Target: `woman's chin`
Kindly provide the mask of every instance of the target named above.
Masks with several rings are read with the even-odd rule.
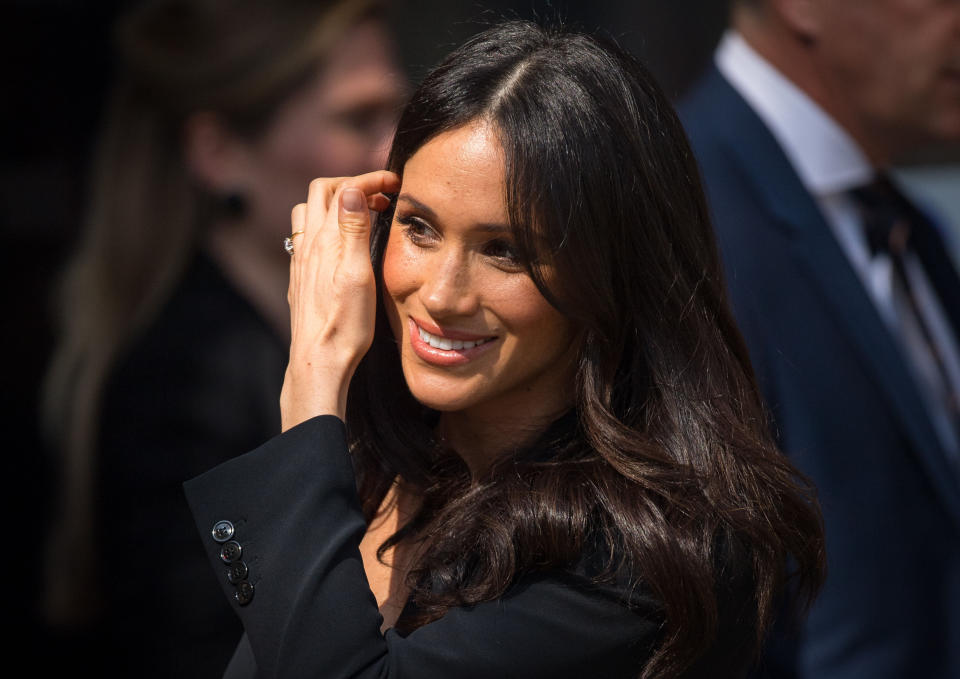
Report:
[[[407,376],[407,385],[412,395],[419,403],[433,410],[441,412],[455,412],[463,410],[475,404],[478,397],[475,389],[471,389],[461,384],[448,384],[443,380],[419,380],[414,376]]]
[[[447,398],[439,397],[435,394],[427,395],[418,394],[416,391],[412,391],[414,398],[421,404],[426,407],[439,412],[457,412],[463,410],[470,405],[471,401],[469,398]]]

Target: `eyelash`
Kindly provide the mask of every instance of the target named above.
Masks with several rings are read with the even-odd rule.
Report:
[[[485,249],[491,256],[503,261],[508,262],[515,266],[519,266],[520,262],[520,258],[512,244],[502,239],[497,239],[487,243]],[[509,254],[498,254],[493,251],[507,252]]]
[[[427,232],[433,232],[432,228],[420,219],[416,217],[404,215],[396,215],[396,221],[403,226],[404,235],[413,243],[421,247],[425,246],[429,237]]]
[[[412,215],[396,215],[396,222],[402,226],[405,237],[418,247],[427,247],[432,239],[436,237],[436,233],[434,229],[421,219]],[[484,244],[483,253],[497,261],[501,268],[517,270],[522,268],[519,256],[512,243],[503,239],[494,239]]]

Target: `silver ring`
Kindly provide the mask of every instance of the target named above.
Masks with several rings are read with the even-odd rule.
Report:
[[[294,237],[303,233],[304,231],[300,230],[293,233],[289,236],[284,239],[283,243],[283,247],[286,252],[292,257],[294,253],[294,243],[293,239]]]

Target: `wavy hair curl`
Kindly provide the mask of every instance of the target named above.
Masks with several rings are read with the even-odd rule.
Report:
[[[375,342],[357,372],[348,401],[348,427],[364,512],[372,518],[397,476],[423,497],[420,509],[380,550],[405,541],[420,545],[409,582],[418,614],[397,624],[408,630],[442,616],[449,608],[496,599],[523,573],[570,566],[593,544],[607,545],[606,558],[595,577],[646,587],[663,603],[663,636],[641,675],[645,678],[678,676],[709,648],[730,613],[723,603],[738,571],[749,580],[744,654],[756,655],[786,585],[801,604],[810,603],[824,578],[824,536],[815,494],[774,444],[745,346],[728,305],[721,267],[696,164],[675,112],[649,72],[625,51],[590,36],[514,21],[488,29],[451,54],[422,83],[401,116],[388,167],[402,176],[406,160],[437,135],[475,121],[489,122],[497,132],[506,160],[506,203],[512,229],[530,275],[545,298],[579,327],[574,407],[528,448],[503,455],[482,477],[472,478],[465,464],[433,438],[437,415],[415,401],[404,384],[396,345],[380,304]],[[372,253],[382,292],[382,262],[392,216],[388,211],[373,229]]]

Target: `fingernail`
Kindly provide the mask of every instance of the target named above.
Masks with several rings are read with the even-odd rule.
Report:
[[[360,190],[356,188],[348,188],[343,191],[342,198],[342,205],[345,211],[350,212],[359,212],[366,208],[366,201],[364,193]]]

